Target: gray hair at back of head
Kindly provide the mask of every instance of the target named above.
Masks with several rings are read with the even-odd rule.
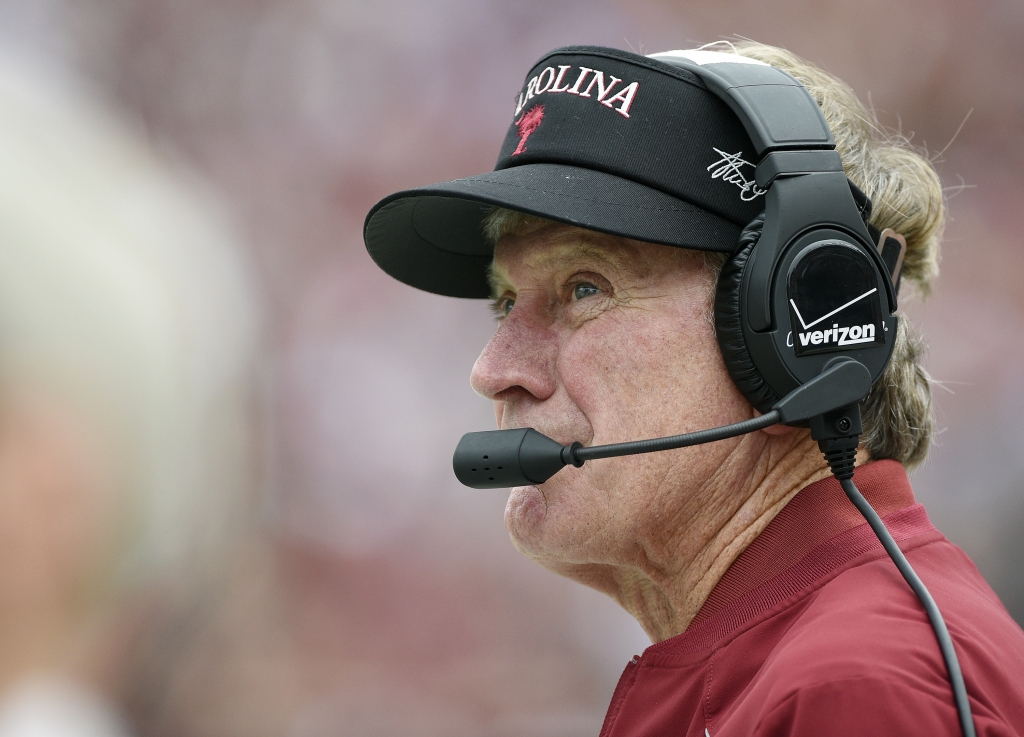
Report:
[[[702,48],[753,58],[788,72],[805,86],[821,108],[835,138],[847,177],[871,198],[873,207],[870,223],[880,230],[891,228],[905,237],[908,246],[901,272],[904,296],[908,285],[925,297],[930,291],[931,283],[938,273],[939,247],[945,223],[945,205],[940,180],[929,160],[912,149],[906,138],[887,135],[846,84],[788,51],[750,41],[718,42]],[[898,314],[897,335],[891,362],[864,402],[862,445],[873,460],[895,459],[910,469],[924,461],[935,429],[929,377],[921,365],[924,347],[921,339],[904,314]],[[545,220],[509,210],[495,209],[484,222],[485,235],[494,243],[504,234],[529,232]],[[726,259],[723,254],[707,253],[706,263],[717,273]]]

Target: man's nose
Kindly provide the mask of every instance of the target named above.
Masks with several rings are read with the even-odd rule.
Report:
[[[527,305],[517,304],[503,320],[475,363],[471,376],[471,385],[477,393],[492,400],[505,401],[516,399],[516,394],[529,395],[542,401],[550,397],[556,389],[555,370],[558,346],[558,336],[548,320],[539,315],[532,314]]]

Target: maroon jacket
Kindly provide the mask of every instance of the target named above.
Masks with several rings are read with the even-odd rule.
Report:
[[[685,633],[650,647],[628,665],[615,691],[601,737],[766,737],[770,735],[849,737],[960,735],[947,673],[933,633],[922,607],[836,481],[830,478],[803,489],[735,561]],[[1024,735],[1024,636],[968,557],[933,527],[922,507],[916,503],[903,467],[894,461],[878,461],[858,469],[854,481],[876,509],[937,602],[952,635],[963,671],[979,736]]]

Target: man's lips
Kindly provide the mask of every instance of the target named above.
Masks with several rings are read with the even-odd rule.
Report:
[[[577,441],[588,446],[593,438],[593,431],[588,421],[577,408],[571,405],[563,411],[552,405],[528,402],[506,402],[503,407],[499,423],[500,430],[531,428],[565,446]]]
[[[509,430],[525,428],[531,428],[563,445],[568,445],[579,439],[579,434],[563,428],[553,428],[540,423],[533,424],[527,422],[508,425],[502,425],[501,430]]]

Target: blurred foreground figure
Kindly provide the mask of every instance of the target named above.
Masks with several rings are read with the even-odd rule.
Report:
[[[220,215],[199,204],[199,196],[148,151],[139,134],[122,126],[73,86],[58,84],[10,64],[0,64],[0,735],[112,736],[125,734],[125,724],[106,696],[135,621],[130,596],[144,586],[213,560],[240,527],[249,481],[251,366],[255,336],[255,308],[229,232]]]

